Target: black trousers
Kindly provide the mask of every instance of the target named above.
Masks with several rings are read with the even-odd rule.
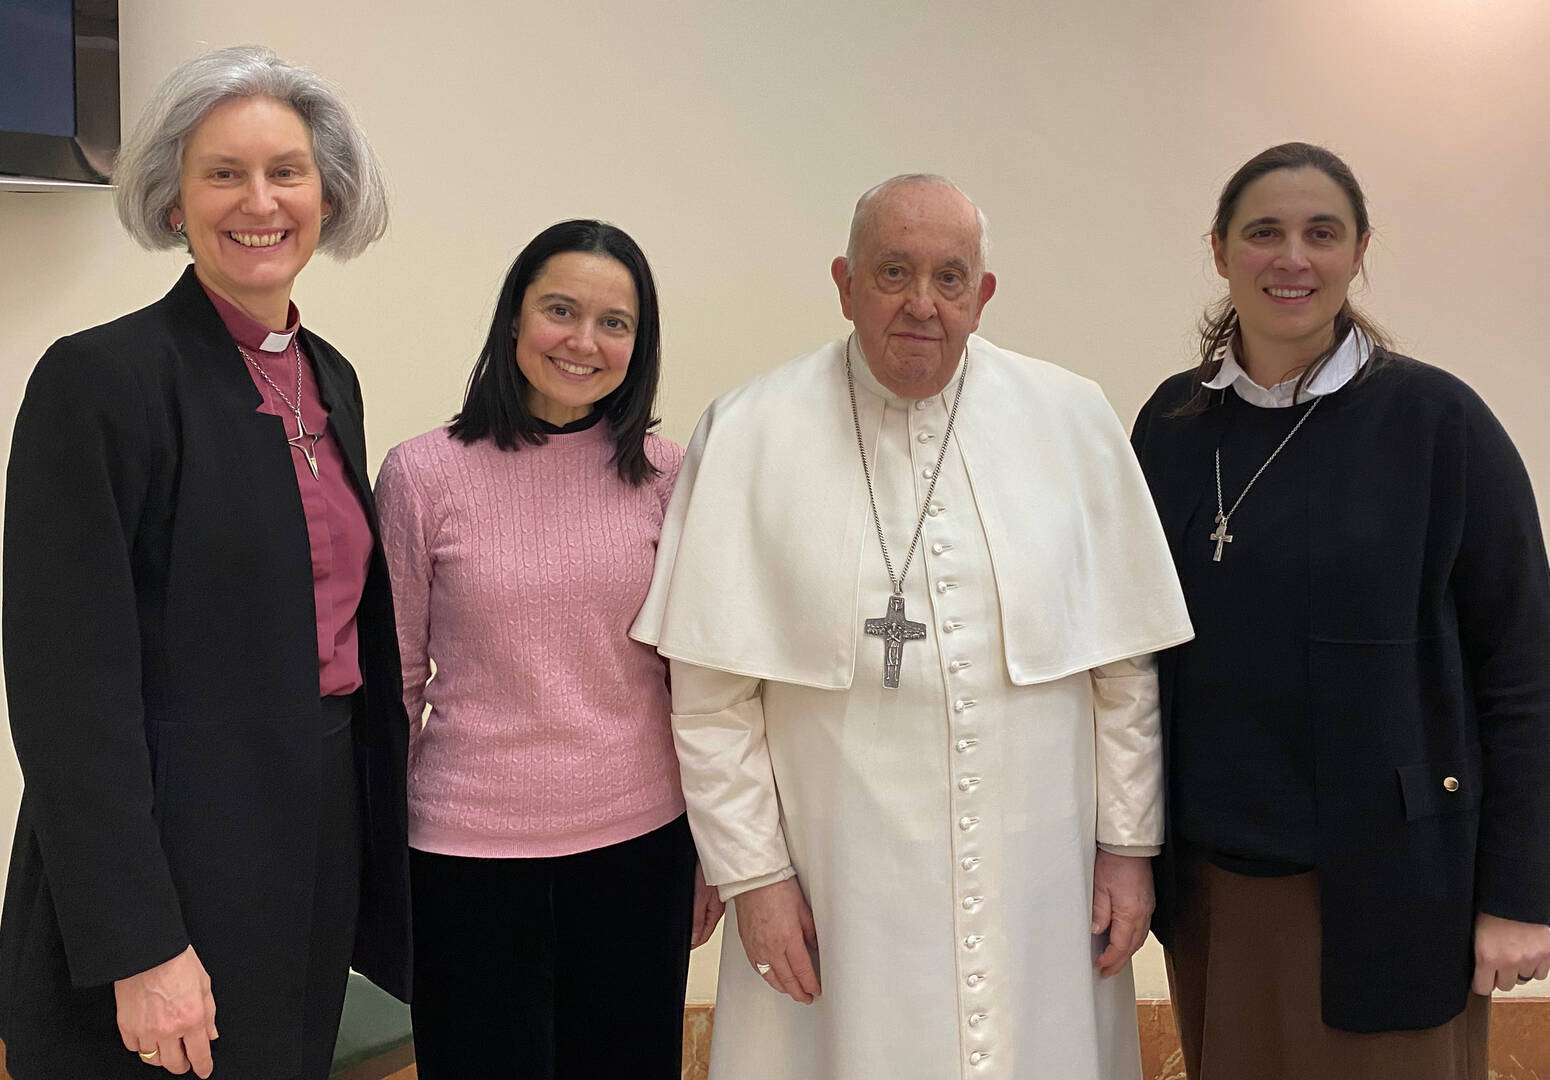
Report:
[[[695,852],[684,815],[665,826],[619,844],[565,856],[527,859],[477,859],[411,850],[415,958],[412,1015],[420,1080],[680,1080],[682,1021],[691,928]]]

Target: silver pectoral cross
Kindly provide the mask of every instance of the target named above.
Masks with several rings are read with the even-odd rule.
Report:
[[[899,687],[903,642],[913,640],[922,640],[927,636],[925,623],[911,621],[906,618],[904,597],[900,594],[890,595],[886,617],[865,620],[865,634],[884,638],[884,687],[895,689]]]
[[[1217,528],[1210,534],[1210,539],[1215,542],[1215,551],[1213,557],[1213,562],[1221,562],[1225,543],[1233,542],[1233,535],[1226,533],[1227,523],[1226,519],[1220,512],[1216,517]]]
[[[298,410],[294,414],[298,427],[298,433],[295,437],[287,439],[288,444],[293,448],[301,451],[315,480],[319,478],[315,449],[317,440],[321,437],[320,433],[307,432],[301,415]]]

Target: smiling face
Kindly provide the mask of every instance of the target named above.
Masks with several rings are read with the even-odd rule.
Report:
[[[183,154],[179,202],[170,215],[171,224],[184,226],[199,278],[210,289],[274,330],[283,328],[293,282],[316,248],[323,214],[328,212],[307,126],[291,107],[270,97],[232,99],[212,108],[188,139]]]
[[[1269,386],[1308,364],[1332,343],[1334,321],[1345,302],[1350,282],[1360,271],[1369,236],[1359,233],[1350,199],[1335,181],[1318,168],[1306,167],[1271,171],[1244,187],[1224,236],[1211,236],[1217,271],[1227,280],[1231,301],[1238,314],[1245,363],[1252,377]]]
[[[620,386],[625,379],[633,352],[639,316],[637,290],[628,268],[608,255],[567,251],[550,257],[525,291],[514,328],[516,363],[529,384],[527,405],[532,415],[561,426],[587,415],[595,403]]]
[[[943,184],[917,183],[887,189],[875,195],[856,246],[854,264],[841,257],[830,266],[845,316],[850,319],[870,370],[884,387],[901,396],[920,398],[938,394],[950,380],[971,333],[978,327],[981,311],[995,290],[995,277],[979,268],[980,228],[974,207],[960,192]]]

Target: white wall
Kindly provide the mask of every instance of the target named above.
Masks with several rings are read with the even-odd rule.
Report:
[[[1367,304],[1413,354],[1462,374],[1487,398],[1518,443],[1541,494],[1550,491],[1550,370],[1541,362],[1550,331],[1543,249],[1549,233],[1550,7],[1538,0],[1306,0],[1298,5],[1209,0],[1176,3],[994,0],[952,6],[915,0],[787,0],[783,4],[609,2],[273,0],[262,6],[186,0],[121,0],[124,115],[130,119],[170,67],[203,48],[258,40],[335,78],[352,98],[391,175],[396,218],[388,238],[354,264],[313,263],[296,294],[305,318],[356,362],[367,396],[370,458],[454,412],[505,266],[534,231],[565,216],[599,215],[629,228],[651,256],[662,287],[665,324],[664,432],[682,441],[713,395],[843,329],[826,266],[842,248],[851,202],[869,184],[901,170],[937,170],[957,177],[990,215],[1000,289],[983,322],[988,337],[1098,378],[1127,423],[1158,380],[1188,363],[1194,315],[1217,288],[1202,239],[1219,185],[1250,154],[1289,137],[1323,142],[1346,156],[1367,188],[1377,229]],[[0,414],[13,411],[31,366],[53,338],[145,304],[168,288],[182,260],[138,251],[117,230],[107,193],[0,195]],[[0,750],[0,819],[9,820],[21,786],[11,755]],[[1151,960],[1139,971],[1143,997],[1163,994],[1160,970]],[[697,963],[691,999],[710,997],[709,956]]]

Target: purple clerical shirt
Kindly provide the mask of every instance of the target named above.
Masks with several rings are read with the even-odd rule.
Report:
[[[301,411],[308,432],[322,432],[315,444],[317,479],[299,448],[290,450],[308,531],[315,600],[320,696],[348,694],[361,686],[356,614],[365,583],[374,540],[365,513],[351,480],[338,441],[328,423],[328,412],[321,402],[312,365],[295,342],[300,316],[294,304],[289,305],[286,330],[273,332],[206,287],[210,299],[233,338],[293,403],[296,399],[297,357],[301,356]],[[263,399],[256,411],[281,417],[287,438],[296,434],[295,414],[251,363],[243,363]]]

